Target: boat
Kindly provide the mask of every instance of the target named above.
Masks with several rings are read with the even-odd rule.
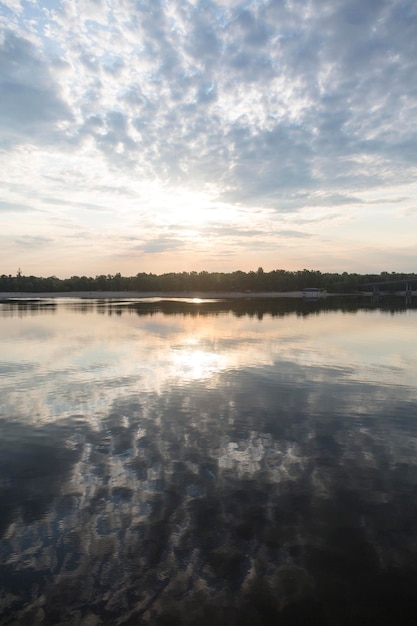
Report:
[[[302,295],[303,299],[312,300],[316,300],[321,297],[325,297],[327,296],[327,292],[324,288],[307,287],[302,290]]]

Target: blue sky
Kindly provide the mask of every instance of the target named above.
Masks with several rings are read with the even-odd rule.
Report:
[[[0,273],[48,275],[155,272],[194,270],[224,271],[278,268],[368,272],[417,270],[417,5],[415,0],[254,0],[86,0],[55,2],[4,0],[0,4]]]

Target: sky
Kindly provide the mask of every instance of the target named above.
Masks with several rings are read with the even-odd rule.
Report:
[[[32,0],[1,0],[0,5],[0,274],[57,276],[113,274],[134,275],[140,272],[215,271],[297,269],[360,273],[388,271],[417,272],[417,3],[413,0],[73,0],[36,2]]]

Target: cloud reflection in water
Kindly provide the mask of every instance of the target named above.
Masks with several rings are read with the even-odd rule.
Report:
[[[339,311],[306,319],[292,314],[284,318],[217,316],[169,316],[157,311],[138,317],[135,312],[102,318],[92,306],[84,316],[57,310],[55,325],[44,315],[45,324],[53,331],[62,355],[68,346],[66,365],[54,373],[52,365],[56,347],[48,346],[31,365],[45,383],[31,386],[26,368],[11,372],[11,392],[2,379],[0,455],[3,539],[1,545],[2,607],[5,623],[72,623],[207,624],[412,624],[416,614],[417,552],[415,537],[417,465],[416,387],[400,384],[401,373],[395,370],[390,385],[386,381],[386,368],[372,362],[374,380],[369,380],[368,357],[349,350],[349,331],[358,333],[360,313],[342,318]],[[362,322],[392,333],[391,354],[416,367],[412,346],[401,343],[404,324],[394,317],[379,318],[376,312]],[[83,354],[86,335],[90,346],[107,344],[100,367],[75,376],[71,364]],[[35,316],[13,327],[34,328],[41,321]],[[10,341],[6,368],[16,364]],[[109,384],[118,364],[122,367],[115,385]],[[33,332],[29,352],[35,355],[36,339]],[[23,384],[28,402],[16,390]],[[105,365],[110,352],[117,362]],[[33,398],[40,415],[32,414]],[[304,345],[310,358],[301,358]],[[325,327],[331,340],[323,340]]]

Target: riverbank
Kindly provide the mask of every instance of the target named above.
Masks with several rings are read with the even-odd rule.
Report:
[[[192,291],[187,292],[165,291],[146,292],[128,291],[71,291],[69,292],[0,292],[0,302],[11,300],[73,299],[100,300],[121,300],[125,301],[136,300],[165,299],[172,299],[191,300],[195,299],[208,300],[284,298],[322,299],[328,297],[350,297],[371,296],[376,295],[371,291],[366,291],[351,293],[331,293],[307,294],[302,291],[280,292],[214,292]],[[404,291],[399,292],[382,292],[377,296],[403,296],[407,295]],[[410,295],[417,296],[417,291],[412,291]]]
[[[58,298],[97,299],[106,299],[129,300],[158,298],[201,299],[207,300],[214,299],[231,299],[254,298],[276,298],[280,297],[297,298],[301,298],[303,295],[302,291],[282,292],[203,292],[199,291],[187,292],[141,292],[119,291],[78,291],[76,292],[43,292],[39,293],[31,292],[6,292],[0,293],[0,300],[21,299],[54,299]]]

